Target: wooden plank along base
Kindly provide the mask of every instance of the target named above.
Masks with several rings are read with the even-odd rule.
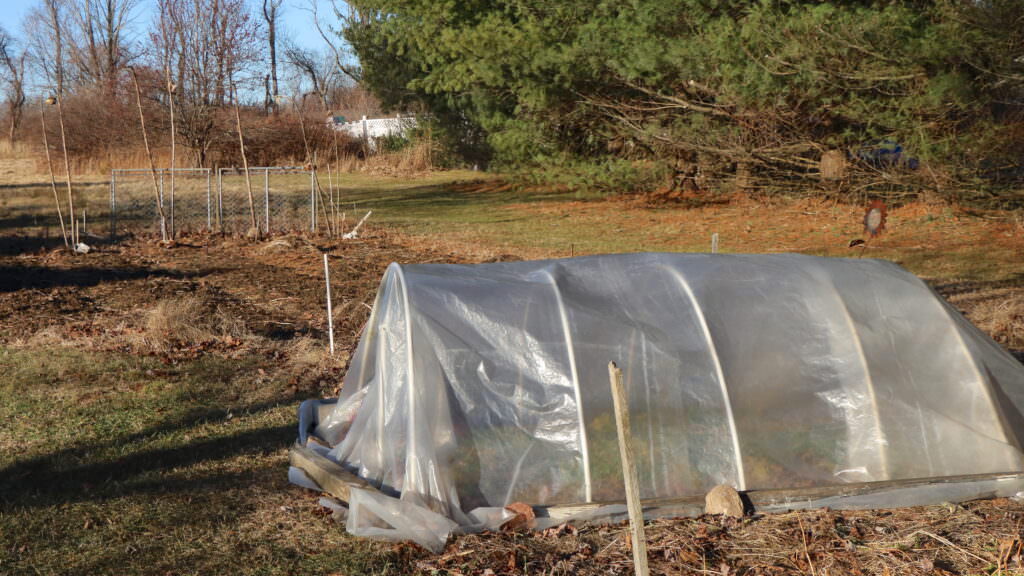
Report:
[[[857,509],[888,508],[966,501],[998,497],[1010,497],[1024,491],[1024,472],[1010,472],[844,484],[826,486],[747,491],[741,493],[757,513],[769,513],[808,508]],[[350,486],[380,492],[375,487],[328,458],[301,444],[295,444],[290,451],[291,465],[303,470],[325,492],[348,503]],[[546,525],[564,521],[595,522],[613,522],[627,520],[627,512],[624,501],[534,506],[538,520],[547,519]],[[704,514],[704,495],[689,497],[641,501],[645,518],[694,517]],[[306,425],[309,429],[315,427],[320,411],[329,411],[334,404],[317,402],[309,406]]]
[[[379,492],[376,488],[363,479],[351,473],[335,462],[306,446],[296,444],[290,449],[289,456],[290,464],[302,470],[325,492],[347,503],[350,498],[350,488],[354,487],[375,492]]]
[[[950,496],[943,501],[957,502],[998,497],[1010,497],[1024,491],[1024,473],[1007,472],[999,473],[885,481],[787,489],[753,490],[742,493],[756,512],[765,513],[827,506],[833,509],[893,508],[900,504],[910,506],[926,504],[915,500],[913,495],[917,490],[942,489]],[[376,488],[365,480],[349,472],[337,463],[305,446],[294,444],[290,451],[290,464],[301,469],[325,492],[345,502],[349,501],[349,488],[353,486],[377,492]],[[538,517],[552,520],[613,521],[626,519],[625,502],[611,502],[540,506],[533,506]],[[671,517],[695,517],[704,513],[704,495],[691,497],[642,501],[644,516],[648,518]],[[890,494],[895,505],[873,505],[871,499]]]
[[[753,490],[741,493],[757,513],[777,513],[792,510],[820,508],[843,509],[881,509],[908,506],[936,505],[942,502],[958,502],[999,497],[1011,497],[1024,490],[1024,473],[1006,472],[999,473],[858,483],[787,489]],[[626,512],[622,501],[615,502],[562,505],[535,507],[538,518],[549,518],[552,522],[574,520],[605,522],[626,520]],[[643,500],[643,509],[645,518],[694,517],[704,514],[704,495],[683,498]],[[944,496],[938,500],[935,495],[940,493]]]

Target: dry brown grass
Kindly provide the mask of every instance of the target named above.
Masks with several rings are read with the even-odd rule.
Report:
[[[339,364],[343,364],[347,357],[347,352],[341,352],[332,357],[328,348],[322,340],[306,337],[301,337],[288,344],[285,355],[286,359],[284,369],[286,373],[295,374],[317,371],[324,371]]]
[[[45,157],[41,147],[22,142],[11,143],[6,141],[0,141],[0,182],[9,184],[35,182],[48,178]],[[110,171],[115,168],[149,169],[149,163],[143,148],[132,149],[101,150],[90,156],[71,156],[69,160],[73,181],[80,181],[84,178],[109,177]],[[168,167],[170,163],[170,153],[168,147],[154,149],[154,163],[159,168]],[[63,157],[58,154],[52,157],[54,176],[60,184],[66,176]],[[187,158],[179,157],[176,163],[178,168],[188,167]]]
[[[975,302],[971,303],[969,297],[966,302],[957,302],[958,305],[964,305],[967,313],[972,322],[998,342],[1005,347],[1013,349],[1024,349],[1024,289],[1017,289],[1009,288],[982,292],[979,299],[979,292],[971,293]]]
[[[186,296],[161,301],[154,307],[145,312],[142,332],[135,337],[138,343],[155,350],[165,350],[168,346],[197,345],[216,343],[236,344],[255,338],[241,318],[226,313],[208,301],[198,296]]]
[[[431,144],[423,140],[419,140],[400,150],[369,155],[363,159],[350,153],[339,157],[336,168],[343,173],[361,173],[379,175],[415,175],[429,172],[433,169]]]

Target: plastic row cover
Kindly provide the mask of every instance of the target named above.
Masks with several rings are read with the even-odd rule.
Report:
[[[642,499],[698,495],[717,484],[763,489],[1020,470],[1024,368],[912,275],[890,262],[787,255],[636,254],[479,265],[392,265],[385,276],[334,412],[318,426],[317,434],[334,445],[331,456],[393,496],[469,526],[468,510],[520,501],[536,505],[624,499],[606,366],[613,359],[624,370]]]

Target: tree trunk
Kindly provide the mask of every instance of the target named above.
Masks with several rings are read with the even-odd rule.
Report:
[[[263,5],[263,13],[268,29],[268,37],[270,64],[270,93],[273,111],[277,112],[277,98],[279,94],[276,47],[276,22],[278,14],[278,10],[281,4],[281,0],[264,0]]]
[[[276,46],[276,8],[274,14],[269,23],[269,45],[271,69],[271,80],[272,96],[276,105],[276,99],[279,93],[277,67]]]

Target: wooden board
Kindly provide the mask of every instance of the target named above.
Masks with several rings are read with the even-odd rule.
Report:
[[[363,479],[351,473],[335,462],[311,449],[296,443],[289,451],[289,457],[291,465],[303,470],[322,490],[347,503],[350,498],[350,486],[366,490],[377,492],[376,488]]]

